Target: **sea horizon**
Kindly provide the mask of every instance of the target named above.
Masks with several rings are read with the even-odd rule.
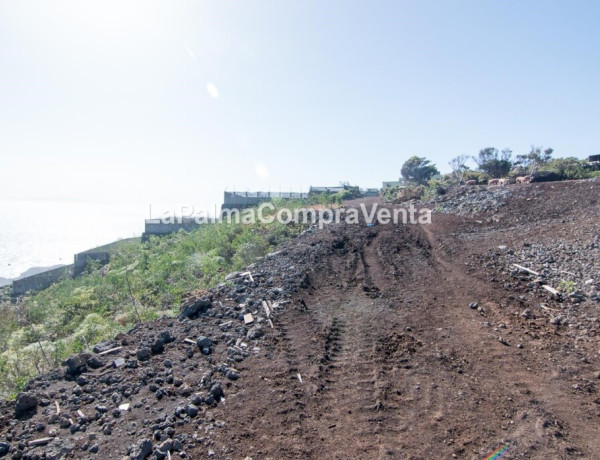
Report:
[[[17,278],[31,268],[73,264],[73,254],[122,239],[141,236],[144,229],[144,221],[148,216],[148,204],[107,203],[73,200],[34,200],[0,199],[0,277],[10,279]]]

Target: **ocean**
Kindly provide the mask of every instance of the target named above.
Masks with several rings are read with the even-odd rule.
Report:
[[[144,229],[144,219],[149,216],[148,205],[90,203],[61,201],[0,201],[0,277],[13,279],[32,267],[46,267],[61,264],[71,264],[76,253],[118,240],[141,235]]]

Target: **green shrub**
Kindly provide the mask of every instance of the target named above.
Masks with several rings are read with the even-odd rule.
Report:
[[[478,184],[487,184],[487,183],[490,178],[490,176],[483,172],[477,171],[466,171],[464,174],[463,179],[465,182],[471,180],[476,180]]]
[[[426,187],[422,185],[413,185],[411,186],[396,186],[388,188],[384,192],[384,197],[388,200],[397,203],[420,199],[425,194]]]
[[[592,177],[592,172],[587,167],[587,161],[571,157],[566,158],[557,158],[552,160],[540,167],[539,171],[547,171],[555,173],[563,180],[568,180],[583,179]]]
[[[517,166],[511,170],[508,174],[508,177],[513,178],[530,175],[529,174],[529,169],[523,166]]]
[[[558,290],[564,293],[570,293],[576,290],[576,286],[575,282],[571,281],[561,280],[563,281],[560,281],[557,287]]]

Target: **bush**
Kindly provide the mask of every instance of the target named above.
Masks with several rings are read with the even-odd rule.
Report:
[[[544,172],[554,173],[556,176],[561,178],[557,180],[568,180],[583,179],[592,177],[591,172],[587,167],[587,161],[571,157],[566,158],[556,158],[541,166],[537,174]]]
[[[451,179],[443,178],[439,179],[430,180],[425,188],[421,198],[423,200],[432,200],[439,196],[447,194],[447,190],[452,184]]]
[[[412,200],[417,200],[421,198],[424,194],[426,189],[424,185],[419,185],[415,186],[399,186],[389,187],[384,190],[384,198],[388,201],[395,203],[399,203]]]
[[[487,183],[490,178],[490,176],[483,172],[477,171],[466,171],[464,174],[463,179],[465,182],[471,180],[475,180],[479,184],[487,184]]]
[[[526,176],[530,173],[529,172],[528,168],[521,166],[517,166],[511,170],[507,175],[508,177],[513,178],[519,177]]]
[[[343,201],[362,197],[362,195],[358,186],[353,186],[347,183],[342,183],[341,185],[344,189],[335,193],[323,193],[311,195],[306,202],[299,202],[297,207],[308,204],[322,204],[320,205],[341,204]],[[286,207],[290,208],[289,202],[286,203]]]

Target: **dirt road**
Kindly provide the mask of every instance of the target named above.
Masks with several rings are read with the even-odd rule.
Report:
[[[523,305],[507,306],[507,292],[468,274],[464,255],[474,248],[463,248],[454,232],[465,220],[452,216],[436,214],[432,225],[410,226],[335,226],[316,235],[312,244],[327,242],[331,250],[312,266],[310,289],[301,296],[306,306],[295,305],[277,317],[275,334],[267,343],[267,359],[247,363],[245,388],[222,415],[228,427],[217,441],[232,449],[233,457],[272,458],[483,458],[506,445],[505,458],[568,458],[574,456],[593,458],[600,454],[600,441],[597,434],[598,410],[590,394],[575,392],[563,373],[580,361],[577,353],[558,332],[536,340],[529,333],[527,323],[516,314]],[[443,247],[452,246],[452,257]],[[480,311],[469,306],[476,301]]]

